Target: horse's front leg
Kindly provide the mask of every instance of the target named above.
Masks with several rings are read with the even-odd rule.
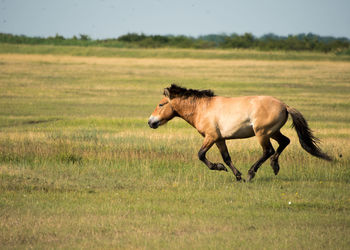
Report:
[[[232,161],[230,156],[226,145],[225,140],[220,140],[222,141],[217,141],[216,144],[218,148],[219,149],[221,154],[224,161],[230,168],[234,174],[238,182],[245,179],[242,179],[240,171],[233,165]]]
[[[226,171],[227,171],[226,167],[223,164],[219,163],[213,163],[209,161],[206,157],[206,153],[212,146],[215,142],[215,141],[212,137],[208,136],[205,136],[203,144],[198,153],[198,156],[201,161],[211,170]]]

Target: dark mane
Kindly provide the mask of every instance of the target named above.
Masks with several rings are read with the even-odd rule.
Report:
[[[207,97],[211,97],[215,96],[214,92],[211,90],[203,90],[189,89],[181,87],[175,84],[173,84],[169,87],[164,89],[164,95],[169,97],[171,99],[178,97],[189,98],[189,97],[202,98]]]

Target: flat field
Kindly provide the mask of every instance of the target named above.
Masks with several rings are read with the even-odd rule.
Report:
[[[105,248],[128,249],[350,249],[350,60],[332,55],[290,52],[287,56],[281,52],[173,50],[120,50],[114,49],[53,47],[0,45],[0,248]],[[267,161],[251,183],[237,183],[232,173],[210,171],[196,157],[203,138],[183,120],[177,118],[156,130],[149,129],[147,119],[162,96],[162,90],[172,83],[192,88],[214,90],[217,95],[231,96],[250,95],[272,95],[303,112],[316,136],[320,138],[322,149],[336,159],[331,163],[320,160],[303,151],[289,120],[282,130],[292,141],[280,158],[281,171],[276,177]],[[260,156],[262,152],[255,138],[230,141],[228,145],[232,159],[245,178],[249,168]],[[208,158],[216,163],[222,161],[218,150],[214,147],[208,152]]]

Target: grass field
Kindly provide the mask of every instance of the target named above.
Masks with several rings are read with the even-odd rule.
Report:
[[[44,49],[49,46],[18,46],[1,44],[0,53],[0,248],[106,248],[129,249],[350,249],[350,62],[346,59],[324,54],[289,53],[288,57],[278,52],[272,52],[272,57],[267,52],[178,50],[120,50],[103,48],[103,54],[96,53],[97,48],[84,48],[77,54],[78,48],[56,47]],[[174,82],[190,88],[212,89],[219,95],[229,96],[250,95],[273,95],[301,111],[318,137],[322,140],[321,148],[336,159],[331,163],[314,158],[301,149],[295,132],[288,123],[281,131],[291,139],[291,143],[280,158],[281,171],[276,177],[268,163],[263,164],[252,183],[237,183],[232,173],[214,172],[208,170],[196,157],[203,138],[181,119],[175,119],[167,125],[156,130],[149,129],[146,121],[162,96],[162,89]],[[227,144],[234,163],[246,177],[249,166],[261,156],[261,150],[255,138],[231,141]],[[213,147],[207,157],[214,162],[222,162],[218,150]]]

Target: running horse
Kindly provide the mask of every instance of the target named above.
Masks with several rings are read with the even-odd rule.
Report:
[[[199,159],[211,170],[227,171],[226,167],[220,163],[212,163],[206,157],[206,153],[215,143],[218,148],[224,161],[232,171],[238,181],[242,180],[241,173],[232,163],[225,141],[229,139],[238,139],[256,136],[263,150],[263,154],[251,167],[248,172],[248,181],[254,178],[255,174],[259,168],[267,159],[271,157],[271,166],[276,176],[280,169],[278,161],[280,155],[290,142],[289,138],[283,135],[280,131],[281,127],[285,124],[290,114],[302,148],[312,155],[325,160],[331,161],[331,158],[321,150],[317,144],[319,140],[314,136],[305,119],[299,111],[287,105],[274,97],[268,96],[247,96],[230,98],[215,95],[211,90],[201,90],[187,89],[173,84],[169,87],[164,89],[164,96],[159,103],[150,117],[148,123],[151,128],[155,129],[171,120],[173,117],[180,117],[186,121],[195,128],[205,138],[198,154]],[[277,141],[279,145],[276,151],[270,141],[271,138]]]

